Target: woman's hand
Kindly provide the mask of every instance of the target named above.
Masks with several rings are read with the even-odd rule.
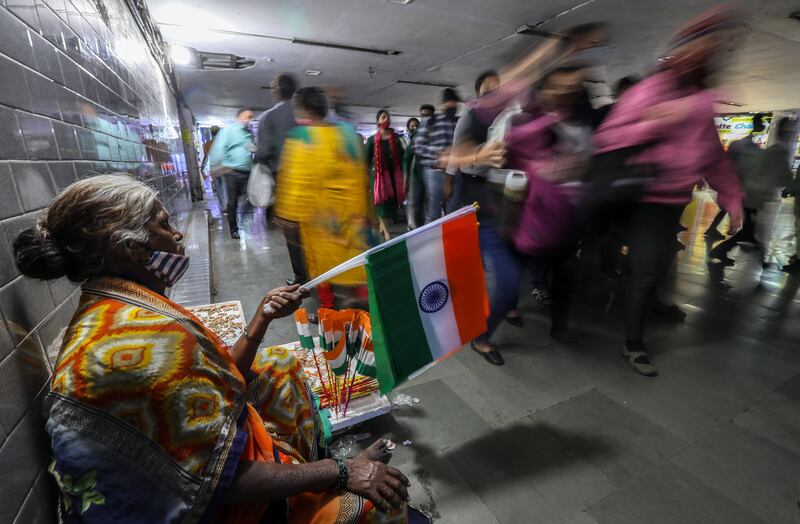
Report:
[[[311,292],[296,284],[291,286],[283,286],[269,291],[259,305],[259,311],[269,320],[281,318],[288,316],[298,309],[303,299],[309,296]]]
[[[407,489],[410,484],[406,476],[395,468],[378,461],[368,459],[367,454],[375,445],[354,458],[345,461],[348,469],[348,478],[346,490],[369,500],[381,511],[388,512],[401,509],[409,499]]]
[[[505,163],[506,148],[503,142],[497,141],[486,143],[478,147],[474,156],[474,164],[488,167],[501,168]]]

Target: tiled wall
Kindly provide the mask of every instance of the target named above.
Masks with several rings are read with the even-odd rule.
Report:
[[[52,366],[55,339],[72,315],[78,298],[75,286],[65,280],[47,283],[20,276],[13,265],[10,245],[16,233],[34,223],[38,214],[61,189],[78,179],[112,171],[125,171],[154,183],[180,225],[189,208],[189,189],[174,97],[124,0],[0,0],[0,473],[0,523],[50,522],[54,520],[54,490],[46,470],[48,449],[41,416],[41,401]]]

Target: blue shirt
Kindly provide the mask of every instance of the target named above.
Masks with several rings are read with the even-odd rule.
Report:
[[[241,123],[236,123],[221,130],[214,140],[210,153],[209,161],[212,169],[220,165],[238,171],[249,172],[252,167],[252,153],[254,149],[252,134]]]

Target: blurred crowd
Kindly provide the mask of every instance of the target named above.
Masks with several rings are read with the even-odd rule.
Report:
[[[658,373],[645,344],[645,323],[652,310],[678,321],[686,315],[676,306],[662,302],[660,293],[679,249],[680,218],[696,189],[708,187],[715,193],[719,212],[705,234],[711,240],[721,240],[709,253],[709,264],[723,267],[736,263],[727,254],[736,245],[754,249],[763,258],[769,223],[758,220],[767,204],[800,191],[797,175],[790,172],[790,148],[797,136],[797,120],[785,118],[773,120],[769,148],[760,147],[751,134],[723,149],[714,122],[717,93],[713,87],[726,42],[741,24],[735,12],[720,7],[686,23],[667,43],[667,51],[644,78],[626,77],[615,82],[613,103],[598,107],[587,86],[594,64],[585,60],[589,50],[609,43],[604,24],[579,25],[553,38],[504,69],[477,74],[474,97],[466,103],[455,89],[443,89],[438,108],[423,103],[417,117],[406,120],[404,133],[394,128],[389,110],[376,112],[376,133],[366,139],[356,132],[340,90],[299,86],[292,74],[278,74],[270,86],[275,105],[259,116],[244,107],[237,115],[238,125],[211,129],[211,140],[204,145],[203,170],[207,164],[221,208],[226,211],[231,237],[240,239],[236,205],[255,170],[265,170],[274,181],[274,204],[268,210],[269,220],[283,231],[293,272],[286,284],[302,284],[399,232],[423,226],[467,204],[478,203],[480,244],[490,301],[489,330],[473,342],[471,348],[493,365],[503,365],[503,356],[492,343],[492,335],[503,322],[523,326],[517,307],[525,275],[531,273],[534,300],[551,308],[551,336],[558,340],[570,340],[569,322],[576,269],[588,252],[597,254],[603,277],[624,282],[625,332],[621,354],[635,372],[652,377]],[[366,301],[363,274],[355,270],[317,288],[321,307],[335,307],[341,289],[349,300]],[[753,133],[764,132],[764,115],[753,116]],[[783,268],[787,273],[800,269],[797,252]],[[793,206],[800,232],[800,199]],[[727,215],[728,231],[718,230]]]

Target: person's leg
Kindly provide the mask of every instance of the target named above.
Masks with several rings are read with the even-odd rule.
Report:
[[[452,193],[446,204],[446,212],[449,214],[459,209],[463,206],[462,197],[462,193],[463,179],[461,174],[455,176],[453,182]]]
[[[222,176],[218,176],[214,178],[215,188],[221,214],[226,212],[227,202],[227,190],[225,182],[224,175]]]
[[[727,213],[724,209],[720,208],[709,226],[705,232],[705,236],[723,236],[718,230],[719,225]]]
[[[416,188],[417,182],[414,178],[413,174],[408,174],[408,193],[406,197],[406,217],[408,230],[414,229],[419,226],[416,220],[417,212],[418,202],[415,198],[416,194]]]
[[[390,219],[385,217],[378,217],[379,224],[379,228],[385,242],[391,239],[391,235],[389,227],[390,225]]]
[[[487,331],[475,339],[475,346],[478,351],[483,352],[493,351],[489,340],[504,319],[506,313],[516,308],[523,270],[521,259],[505,242],[491,225],[483,225],[479,230],[480,243],[490,307],[490,315],[487,321]]]
[[[425,223],[429,223],[441,217],[442,212],[444,180],[445,175],[441,172],[432,170],[426,170],[424,174],[424,180],[426,197],[425,216]]]
[[[644,351],[644,327],[654,299],[658,285],[662,280],[662,275],[669,267],[673,254],[672,249],[675,236],[675,227],[682,211],[682,207],[653,204],[639,204],[632,214],[628,233],[629,245],[629,253],[628,257],[631,270],[625,290],[625,316],[626,344],[623,354],[635,370],[642,374],[654,376],[658,374]]]
[[[426,197],[424,181],[421,175],[419,175],[414,178],[415,189],[414,190],[415,212],[415,227],[418,227],[424,224],[425,218],[425,209]]]
[[[327,283],[322,283],[317,286],[317,290],[319,298],[320,303],[320,307],[324,308],[333,309],[335,304],[335,297],[332,285]]]
[[[237,210],[239,195],[238,190],[239,186],[237,182],[235,173],[227,173],[224,175],[227,197],[227,204],[226,208],[227,212],[227,217],[231,235],[238,234]]]
[[[573,288],[574,270],[574,250],[566,249],[553,256],[550,265],[552,276],[552,299],[551,322],[551,337],[556,338],[563,338],[567,336],[569,315]]]
[[[280,224],[281,224],[288,251],[293,273],[293,281],[296,283],[305,283],[308,278],[303,255],[300,236],[299,224],[281,219]]]

